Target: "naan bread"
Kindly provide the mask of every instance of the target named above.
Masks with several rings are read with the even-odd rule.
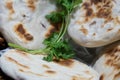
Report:
[[[88,47],[96,47],[103,46],[118,40],[120,39],[120,7],[120,0],[83,0],[83,2],[73,15],[73,17],[69,26],[68,31],[69,34],[75,42],[83,46]]]
[[[93,67],[94,67],[95,70],[101,75],[100,80],[120,80],[120,42],[118,46],[113,46],[112,44],[110,49],[109,47],[104,53],[96,62]]]
[[[11,77],[16,80],[99,80],[99,76],[98,73],[91,68],[84,64],[78,61],[73,59],[67,60],[62,60],[58,62],[59,61],[48,62],[43,60],[44,55],[33,55],[20,51],[13,49],[9,50],[6,51],[8,52],[6,52],[1,56],[0,61],[0,66],[3,71],[4,72]]]
[[[46,15],[51,13],[51,12],[56,10],[56,7],[53,1],[55,0],[0,0],[0,30],[8,42],[11,42],[22,46],[23,47],[30,49],[34,49],[43,48],[44,46],[42,43],[45,38],[48,37],[51,32],[52,30],[53,32],[54,27],[49,23],[45,17]]]

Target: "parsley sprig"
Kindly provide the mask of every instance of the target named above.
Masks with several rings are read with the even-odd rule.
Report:
[[[71,14],[76,7],[83,1],[81,0],[56,0],[56,4],[58,5],[58,10],[56,12],[52,12],[52,13],[46,16],[46,18],[50,21],[52,22],[50,23],[62,23],[60,33],[59,31],[59,35],[57,39],[58,43],[61,39],[61,37],[62,39],[65,34],[67,30],[70,20]]]
[[[34,50],[30,50],[22,47],[15,44],[9,43],[9,47],[10,46],[17,49],[22,50],[26,52],[28,52],[34,54],[39,54],[43,53],[48,55],[45,58],[44,56],[44,60],[49,61],[55,60],[66,59],[73,58],[74,54],[74,52],[71,46],[69,45],[68,40],[65,39],[64,36],[66,34],[68,26],[69,26],[70,20],[71,15],[73,11],[82,1],[83,0],[55,0],[56,2],[56,3],[58,10],[46,16],[46,17],[51,23],[56,24],[61,23],[60,31],[59,32],[55,32],[52,34],[51,35],[51,36],[44,40],[43,44],[47,45],[46,46],[44,49]]]

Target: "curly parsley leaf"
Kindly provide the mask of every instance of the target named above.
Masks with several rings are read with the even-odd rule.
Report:
[[[48,53],[48,56],[43,58],[45,59],[43,60],[51,61],[55,59],[55,60],[66,59],[73,58],[74,54],[74,53],[71,46],[69,45],[67,40],[62,40],[58,42],[55,42],[55,40],[58,35],[58,34],[56,33],[52,34],[52,36],[44,40],[44,44],[46,45],[46,50],[49,50],[45,52]]]
[[[63,20],[64,16],[64,12],[52,12],[50,15],[46,15],[46,18],[52,23],[59,23]]]

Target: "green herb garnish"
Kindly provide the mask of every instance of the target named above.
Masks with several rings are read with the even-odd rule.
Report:
[[[44,53],[48,55],[45,58],[44,56],[44,60],[49,61],[55,60],[66,59],[73,58],[74,54],[74,52],[71,46],[69,45],[68,40],[64,39],[64,35],[66,34],[68,26],[70,22],[70,20],[71,14],[76,7],[83,1],[81,0],[55,0],[56,2],[57,7],[58,5],[58,10],[56,12],[52,12],[52,13],[46,16],[46,18],[52,23],[56,23],[54,24],[61,23],[60,31],[59,32],[55,32],[52,34],[51,35],[51,36],[44,40],[44,42],[43,43],[47,46],[43,49],[37,50],[29,50],[20,46],[13,44],[9,43],[9,47],[10,46],[17,49],[22,50],[26,52],[28,52],[33,54],[37,54]]]

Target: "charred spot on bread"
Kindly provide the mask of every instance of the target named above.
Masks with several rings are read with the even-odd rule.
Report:
[[[88,31],[83,25],[80,29],[81,32],[85,35],[89,34],[88,33]]]
[[[45,37],[47,37],[48,38],[54,31],[55,33],[55,29],[56,30],[54,26],[51,25],[47,31],[45,35]]]
[[[103,73],[100,77],[100,80],[104,80],[104,75]]]
[[[9,11],[11,15],[12,14],[14,13],[13,2],[12,1],[8,1],[7,3],[6,1],[6,7]]]
[[[55,74],[56,72],[52,70],[47,70],[46,73],[49,74]]]
[[[24,35],[25,39],[29,41],[33,40],[33,36],[31,34],[27,33],[25,34]]]
[[[86,17],[88,17],[92,16],[93,12],[92,8],[88,8],[86,12]]]
[[[120,77],[120,70],[114,77],[115,80],[119,79]]]
[[[119,70],[120,68],[120,64],[119,66],[120,62],[120,54],[119,56],[120,50],[120,46],[118,46],[112,49],[109,49],[106,53],[105,55],[106,59],[105,65],[109,66],[113,66],[115,70],[116,69]]]
[[[26,69],[29,69],[29,67],[20,63],[11,57],[9,57],[5,56],[7,60],[11,62],[16,64],[16,65]]]
[[[27,33],[26,32],[26,30],[24,29],[22,24],[19,24],[16,30],[20,33],[23,34]]]
[[[25,73],[34,75],[39,76],[44,76],[41,74],[35,73],[30,71],[26,71],[22,69],[19,69],[19,71]]]
[[[54,61],[55,62],[58,64],[66,67],[70,67],[74,66],[74,61],[71,59],[67,59],[69,60],[66,60]]]
[[[84,9],[88,9],[91,5],[90,3],[86,2],[82,4],[82,6]]]
[[[35,11],[36,7],[36,2],[39,0],[27,0],[27,6],[33,11]]]
[[[14,26],[14,30],[19,38],[23,40],[25,42],[32,41],[34,38],[25,28],[22,23],[20,23]]]
[[[45,64],[41,65],[45,68],[49,69],[51,68],[47,65]]]

